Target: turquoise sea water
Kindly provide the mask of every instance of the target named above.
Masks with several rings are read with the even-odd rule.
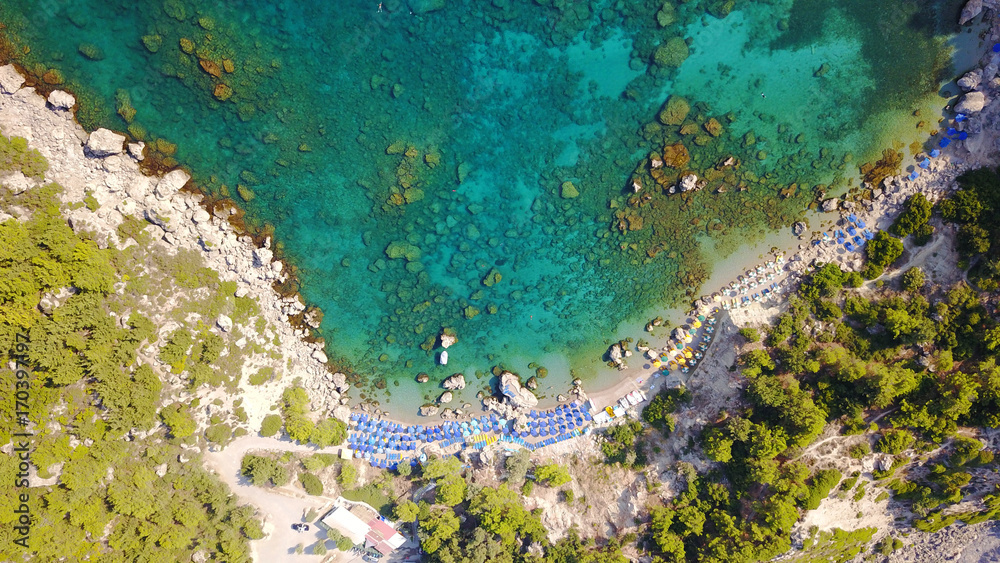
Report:
[[[463,398],[489,386],[489,369],[501,362],[528,377],[530,361],[549,369],[542,392],[554,397],[575,374],[590,380],[609,376],[600,359],[617,327],[645,324],[647,312],[694,296],[710,270],[708,247],[722,255],[771,229],[786,227],[829,185],[845,188],[861,163],[882,151],[897,130],[936,125],[940,85],[951,78],[947,46],[960,2],[831,0],[713,2],[449,0],[232,2],[78,0],[74,2],[8,0],[0,9],[10,40],[31,50],[17,61],[51,82],[65,81],[81,98],[80,122],[127,131],[191,169],[206,192],[234,198],[257,229],[269,224],[282,254],[296,269],[302,295],[326,314],[321,329],[329,355],[358,374],[367,396],[412,407],[437,395],[437,386],[413,383],[418,372],[429,373],[433,384],[456,371],[479,377]],[[649,156],[681,142],[692,158],[684,167],[710,182],[697,194],[667,197],[650,178]],[[691,108],[682,123],[664,124],[656,116],[669,96],[686,97]],[[459,335],[446,367],[436,366],[435,339],[445,327]],[[636,198],[628,188],[633,174],[645,187]],[[739,166],[718,165],[732,155]]]

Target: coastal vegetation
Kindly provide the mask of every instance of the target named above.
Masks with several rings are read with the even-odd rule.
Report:
[[[225,431],[200,435],[192,417],[199,401],[177,402],[149,353],[170,359],[178,374],[186,371],[187,385],[218,384],[222,381],[192,368],[215,362],[226,344],[204,330],[179,329],[160,345],[159,328],[138,304],[144,299],[172,297],[182,303],[175,314],[186,316],[185,307],[222,307],[227,298],[214,293],[205,301],[177,299],[193,272],[209,291],[218,291],[218,278],[169,258],[154,259],[144,253],[141,228],[132,234],[141,242],[123,250],[104,244],[86,231],[71,228],[63,214],[67,207],[60,199],[62,187],[44,180],[47,162],[22,139],[0,137],[0,171],[16,170],[42,183],[37,187],[19,194],[0,186],[0,207],[21,217],[3,216],[0,225],[0,358],[5,366],[13,362],[27,373],[26,408],[16,407],[13,399],[0,408],[0,435],[8,444],[16,433],[31,433],[32,459],[38,470],[38,485],[16,489],[17,457],[0,455],[4,486],[0,558],[14,562],[26,554],[35,560],[54,561],[65,558],[119,561],[146,559],[153,544],[161,559],[186,561],[197,554],[217,560],[250,561],[248,541],[263,536],[254,508],[238,505],[224,484],[202,467],[200,458],[182,446],[227,439]],[[31,532],[26,548],[14,543],[19,493],[29,496]],[[0,375],[9,389],[15,389],[15,370],[5,369]],[[225,420],[218,418],[215,427],[221,429]],[[234,426],[240,425],[234,416],[227,416]]]

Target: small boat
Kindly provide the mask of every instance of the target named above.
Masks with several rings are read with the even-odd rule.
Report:
[[[439,359],[439,364],[442,365],[447,365],[448,361],[448,352],[443,350],[440,354]]]

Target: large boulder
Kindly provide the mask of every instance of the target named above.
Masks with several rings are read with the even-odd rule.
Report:
[[[171,197],[179,191],[192,177],[182,169],[176,169],[163,176],[158,183],[154,191],[158,198],[165,199]]]
[[[0,67],[0,91],[8,94],[12,94],[21,88],[25,81],[24,77],[19,73],[13,65],[10,64]]]
[[[332,382],[336,390],[341,393],[346,393],[350,388],[346,376],[342,373],[338,372],[333,374]]]
[[[126,137],[104,128],[100,128],[90,134],[86,147],[90,154],[97,157],[103,157],[123,153]]]
[[[697,185],[697,176],[693,174],[689,174],[682,177],[678,185],[679,191],[683,192],[690,191],[696,189]]]
[[[610,348],[608,353],[611,360],[616,366],[621,366],[623,363],[623,354],[621,346],[619,343],[614,343]]]
[[[419,412],[420,416],[433,416],[439,413],[440,411],[439,407],[435,405],[425,405],[420,407]]]
[[[447,332],[443,332],[440,336],[440,343],[441,347],[446,349],[457,342],[458,340],[456,335]]]
[[[466,386],[466,382],[463,374],[459,373],[456,373],[445,380],[442,385],[444,389],[451,390],[463,390]]]
[[[957,113],[972,114],[977,113],[985,107],[986,101],[985,95],[981,92],[977,91],[973,91],[964,95],[960,102],[956,105],[955,110]]]
[[[836,198],[830,198],[823,201],[821,205],[822,212],[829,212],[836,211],[839,207],[839,200]]]
[[[965,91],[968,92],[976,89],[980,84],[982,80],[982,75],[978,70],[969,72],[964,75],[957,81],[957,85]]]
[[[453,399],[453,393],[450,391],[444,391],[441,395],[437,401],[441,404],[445,404],[450,403]]]
[[[75,105],[76,101],[75,97],[67,92],[60,90],[55,90],[49,94],[48,99],[49,104],[56,109],[62,109],[66,110],[70,109]]]
[[[962,9],[959,20],[959,25],[964,25],[979,15],[983,9],[983,0],[969,0]]]
[[[795,236],[799,236],[803,234],[807,227],[806,223],[802,222],[796,222],[793,226],[793,233]]]
[[[538,398],[527,389],[522,387],[518,376],[508,371],[504,371],[501,375],[500,380],[500,391],[510,404],[516,408],[532,408],[538,404]]]

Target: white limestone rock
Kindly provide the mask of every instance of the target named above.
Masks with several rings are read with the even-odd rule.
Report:
[[[90,134],[87,142],[86,147],[90,154],[97,157],[104,157],[124,153],[125,137],[107,129],[101,128]]]
[[[25,81],[24,77],[20,75],[20,74],[13,65],[10,64],[0,67],[0,91],[7,94],[12,94],[21,88]]]
[[[455,374],[444,381],[442,385],[444,389],[451,390],[463,390],[466,386],[466,382],[463,374]]]
[[[144,156],[143,151],[145,147],[145,143],[141,141],[137,142],[131,143],[128,144],[128,152],[135,160],[140,161],[144,160]]]
[[[48,97],[49,104],[55,109],[69,110],[76,104],[76,100],[73,95],[61,90],[54,90]]]
[[[964,95],[960,102],[956,105],[955,110],[956,112],[966,114],[974,114],[979,112],[985,107],[986,101],[985,95],[981,92],[977,91],[973,91]]]
[[[225,315],[220,315],[217,320],[217,324],[222,331],[226,332],[230,332],[233,327],[233,322],[229,316]]]
[[[191,179],[190,175],[180,169],[176,169],[163,176],[158,183],[155,189],[155,194],[162,199],[170,198],[175,194]]]
[[[693,174],[683,176],[678,186],[680,191],[684,192],[696,189],[698,180],[697,176]]]

